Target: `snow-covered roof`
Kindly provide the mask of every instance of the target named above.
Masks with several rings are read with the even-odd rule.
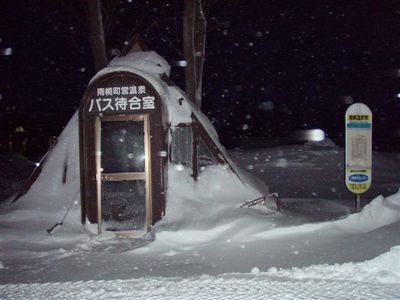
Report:
[[[169,122],[173,128],[180,123],[191,123],[192,121],[191,115],[193,111],[193,108],[182,92],[175,86],[170,86],[160,78],[164,74],[169,76],[170,72],[170,66],[163,58],[153,51],[146,51],[144,52],[137,52],[129,53],[125,56],[115,58],[107,67],[99,71],[92,79],[89,84],[91,84],[101,77],[111,73],[122,72],[132,73],[140,76],[149,82],[155,89],[164,101],[169,117]],[[181,101],[183,97],[186,101]]]
[[[171,70],[170,66],[166,60],[154,51],[145,51],[141,52],[136,52],[128,53],[127,55],[114,58],[109,64],[108,67],[132,67],[140,70],[146,73],[151,74],[161,74],[165,73],[168,77],[170,74],[170,70]]]
[[[145,51],[143,52],[137,52],[129,53],[125,56],[115,58],[108,66],[97,73],[93,78],[90,83],[95,81],[106,74],[118,72],[128,72],[139,75],[151,83],[162,98],[168,113],[169,122],[172,128],[181,123],[192,123],[192,114],[197,118],[221,152],[225,151],[223,146],[220,144],[217,132],[207,117],[188,99],[183,91],[174,85],[169,85],[160,78],[162,74],[170,75],[170,65],[159,55],[153,51]]]

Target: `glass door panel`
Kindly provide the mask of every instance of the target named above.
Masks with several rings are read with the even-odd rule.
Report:
[[[146,157],[148,157],[148,144],[146,141],[148,137],[148,133],[146,129],[147,123],[147,117],[143,116],[130,117],[124,116],[111,116],[100,119],[100,144],[99,142],[101,156],[100,161],[100,169],[101,185],[100,189],[101,193],[100,201],[102,224],[103,230],[116,231],[146,231],[147,227],[148,213],[148,191]]]
[[[103,173],[143,172],[145,171],[145,160],[144,137],[144,122],[136,121],[116,121],[114,122],[102,122],[101,131],[101,164]]]
[[[120,231],[133,230],[144,231],[146,228],[146,198],[145,181],[141,180],[137,180],[135,181],[108,181],[103,182],[103,198],[102,202],[103,222],[103,229],[111,231]]]

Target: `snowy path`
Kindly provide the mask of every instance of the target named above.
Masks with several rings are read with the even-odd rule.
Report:
[[[148,278],[106,281],[87,281],[35,284],[16,284],[0,285],[0,299],[138,299],[246,299],[277,299],[281,300],[290,299],[382,299],[400,299],[400,285],[388,284],[374,284],[362,282],[319,280],[314,279],[302,280],[289,280],[261,274],[259,275],[226,275],[217,277],[203,276],[186,279],[176,278]]]

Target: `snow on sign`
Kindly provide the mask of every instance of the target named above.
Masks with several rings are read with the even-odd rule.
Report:
[[[96,96],[90,99],[90,102],[88,108],[88,112],[93,113],[114,112],[118,112],[122,113],[127,112],[132,112],[142,110],[155,110],[155,97],[147,95],[146,86],[142,85],[131,85],[129,86],[105,87],[100,87],[96,89]]]
[[[358,195],[364,193],[370,188],[371,182],[372,154],[372,112],[365,104],[359,103],[355,103],[347,109],[345,118],[346,126],[346,137],[345,172],[345,179],[347,188],[353,193]]]

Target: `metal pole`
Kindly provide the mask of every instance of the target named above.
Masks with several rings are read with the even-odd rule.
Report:
[[[360,194],[357,194],[356,199],[356,208],[355,212],[360,212]]]

